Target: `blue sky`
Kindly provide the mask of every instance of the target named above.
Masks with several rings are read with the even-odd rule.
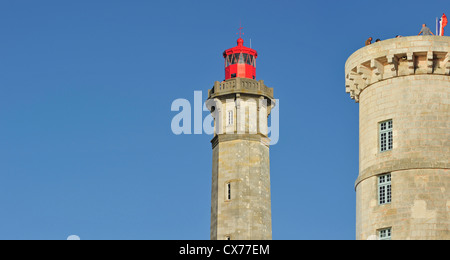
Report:
[[[209,239],[212,154],[209,135],[174,135],[171,130],[171,120],[178,112],[171,112],[171,104],[178,97],[194,101],[194,90],[203,90],[203,100],[215,81],[224,79],[222,51],[236,45],[236,33],[241,21],[244,27],[246,46],[252,38],[252,47],[259,52],[257,77],[275,90],[275,95],[280,101],[280,142],[271,148],[273,239],[355,239],[355,200],[354,183],[358,174],[358,106],[345,92],[344,65],[347,57],[362,46],[368,37],[384,39],[418,34],[422,23],[427,23],[434,32],[435,18],[448,11],[448,1],[270,1],[102,1],[98,0],[62,1],[13,1],[1,0],[0,8],[0,239],[65,239],[70,235],[77,235],[84,239]]]

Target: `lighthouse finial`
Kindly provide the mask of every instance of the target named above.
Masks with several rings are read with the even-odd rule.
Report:
[[[240,21],[240,28],[238,29],[239,31],[240,32],[236,34],[239,35],[239,36],[241,39],[243,34],[244,36],[244,33],[242,33],[243,27],[242,28],[242,24]]]

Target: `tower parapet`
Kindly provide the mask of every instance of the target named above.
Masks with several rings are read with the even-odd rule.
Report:
[[[269,99],[273,100],[273,88],[269,88],[264,84],[264,80],[260,80],[258,81],[246,78],[235,78],[220,82],[216,81],[213,88],[209,90],[208,95],[210,99],[215,98],[219,96],[237,93],[241,93],[258,96],[263,96]]]
[[[404,37],[386,40],[364,47],[352,54],[345,64],[346,88],[346,92],[350,94],[351,98],[358,102],[360,94],[367,87],[377,82],[397,77],[405,76],[434,74],[435,75],[450,75],[450,37],[422,36],[415,36],[411,37]]]

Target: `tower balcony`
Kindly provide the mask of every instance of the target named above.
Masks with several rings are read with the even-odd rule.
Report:
[[[273,94],[274,96],[273,88],[270,88],[265,85],[263,80],[256,81],[256,80],[245,78],[234,78],[221,82],[216,81],[213,88],[208,91],[208,98],[213,99],[222,96],[233,94],[246,94],[258,96],[263,96],[273,101]]]

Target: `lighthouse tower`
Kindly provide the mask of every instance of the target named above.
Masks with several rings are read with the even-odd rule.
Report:
[[[346,90],[355,101],[359,103],[359,176],[355,182],[356,196],[356,239],[450,239],[450,66],[450,37],[430,36],[415,36],[387,40],[364,47],[352,54],[345,65],[346,81]]]
[[[214,118],[214,137],[211,142],[213,151],[211,226],[211,240],[267,240],[272,239],[270,179],[269,139],[268,134],[268,117],[275,103],[273,97],[273,89],[266,86],[262,80],[256,81],[256,67],[257,51],[244,46],[244,40],[239,37],[236,47],[226,50],[223,54],[225,61],[225,80],[221,82],[215,82],[214,87],[209,90],[207,105]]]

